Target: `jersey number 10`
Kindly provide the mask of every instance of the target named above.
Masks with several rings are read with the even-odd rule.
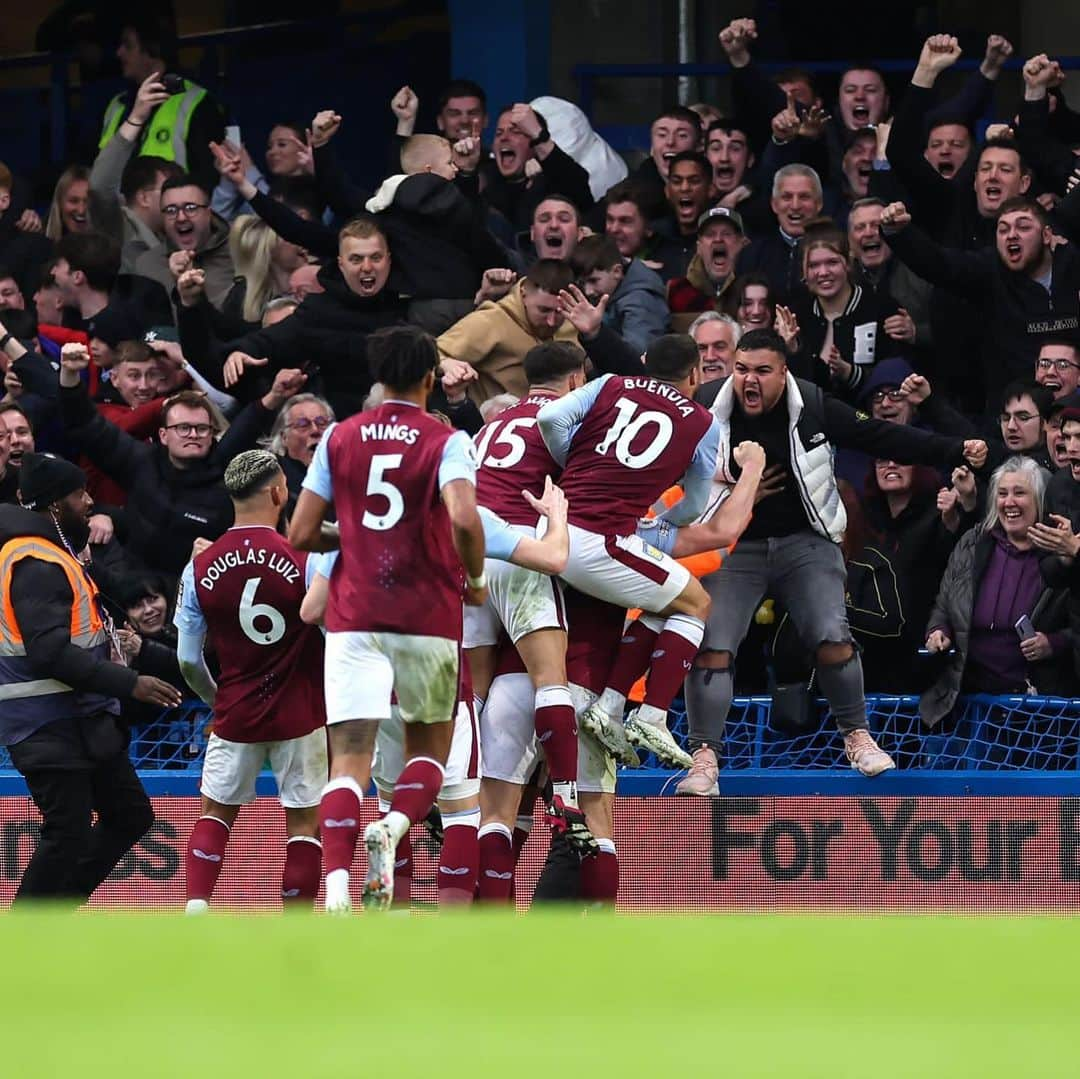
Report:
[[[620,398],[614,403],[618,414],[614,422],[607,432],[604,440],[595,447],[595,452],[605,456],[613,446],[616,459],[629,469],[642,469],[648,467],[659,457],[670,442],[673,432],[673,420],[666,414],[651,409],[636,415],[640,404],[627,398]],[[651,441],[637,452],[632,451],[631,446],[637,436],[652,424],[656,429]]]

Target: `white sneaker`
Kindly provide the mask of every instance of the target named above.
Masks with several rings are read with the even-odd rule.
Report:
[[[389,828],[383,820],[377,820],[366,826],[364,833],[364,841],[368,857],[368,869],[361,902],[366,909],[385,910],[389,908],[393,898],[396,843]]]
[[[195,916],[207,914],[209,911],[209,905],[207,900],[203,899],[192,899],[187,901],[185,909],[185,914],[189,916]]]
[[[674,788],[676,795],[719,797],[718,776],[718,764],[715,752],[707,746],[701,746],[693,753],[693,763],[688,775]]]
[[[853,769],[858,770],[863,776],[874,777],[897,766],[889,754],[880,747],[866,729],[859,729],[851,732],[844,736],[845,753]]]
[[[326,875],[324,909],[327,914],[337,916],[346,916],[352,913],[352,904],[350,892],[350,878],[348,870],[332,870]]]
[[[628,740],[622,723],[612,717],[599,706],[598,702],[594,702],[582,712],[579,718],[579,726],[596,741],[607,754],[624,767],[635,768],[640,767],[640,760]]]
[[[653,753],[664,763],[680,769],[690,769],[694,764],[693,758],[678,745],[664,723],[654,725],[639,718],[639,712],[636,708],[627,719],[624,728],[626,737],[631,745],[643,748]]]

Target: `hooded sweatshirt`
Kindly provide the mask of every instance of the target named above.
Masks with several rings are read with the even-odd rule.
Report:
[[[469,363],[477,370],[478,380],[468,385],[468,394],[478,405],[499,393],[510,393],[522,398],[527,395],[528,385],[523,366],[524,356],[529,350],[543,341],[528,323],[522,295],[522,282],[518,282],[504,298],[496,302],[488,301],[440,335],[437,342],[441,355]],[[567,320],[555,332],[553,340],[579,344],[577,332]]]
[[[220,309],[234,281],[236,274],[228,244],[229,224],[217,215],[212,215],[210,233],[205,244],[195,252],[195,268],[202,269],[206,274],[205,293],[211,304]],[[168,265],[169,256],[179,249],[168,239],[165,244],[149,250],[138,257],[135,263],[135,274],[158,281],[171,296],[175,283]]]
[[[506,265],[506,255],[485,227],[481,207],[470,202],[454,183],[434,174],[421,173],[413,175],[396,175],[386,179],[366,205],[367,211],[374,214],[387,235],[392,253],[391,286],[410,299],[472,299],[479,287],[484,269]]]

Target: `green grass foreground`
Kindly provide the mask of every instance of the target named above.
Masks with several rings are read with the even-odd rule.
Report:
[[[3,941],[1,1074],[13,1077],[277,1077],[519,1077],[714,1076],[737,1077],[1064,1076],[1077,1074],[1075,990],[1080,920],[1048,917],[884,917],[810,916],[623,917],[540,914],[523,917],[472,912],[445,917],[236,917],[13,915],[0,920]]]

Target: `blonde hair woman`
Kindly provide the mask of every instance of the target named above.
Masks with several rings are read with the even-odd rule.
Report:
[[[55,188],[45,228],[45,235],[55,243],[69,232],[85,233],[91,230],[89,207],[89,170],[83,166],[73,164],[62,173]]]
[[[308,260],[306,252],[298,246],[280,238],[261,218],[253,215],[242,215],[232,223],[229,238],[230,253],[238,276],[244,283],[242,317],[246,323],[259,323],[267,305],[271,300],[289,293],[289,275]]]

